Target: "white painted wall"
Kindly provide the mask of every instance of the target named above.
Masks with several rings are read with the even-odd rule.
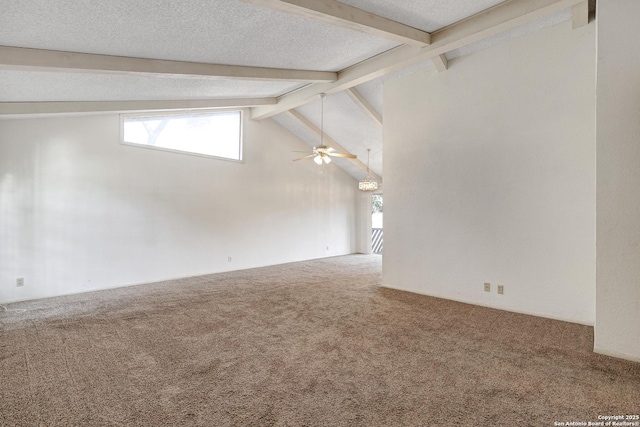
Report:
[[[640,15],[640,3],[636,0],[611,0],[597,3],[598,46],[597,109],[597,317],[595,332],[595,351],[633,360],[640,361],[640,49],[638,45],[640,38],[640,27],[637,22]]]
[[[595,24],[573,31],[568,22],[450,62],[450,69],[440,75],[429,69],[386,83],[384,95],[385,234],[383,266],[383,285],[460,301],[593,325],[595,312]],[[505,287],[505,295],[495,294],[498,283]],[[490,294],[483,291],[484,281],[493,285]]]
[[[30,299],[152,281],[346,254],[355,252],[357,182],[335,166],[326,168],[322,176],[314,162],[292,162],[296,150],[309,148],[272,120],[257,122],[246,120],[244,132],[244,162],[240,163],[129,146],[119,144],[119,117],[115,115],[0,120],[0,302]],[[16,287],[17,277],[25,277],[25,287]]]
[[[358,197],[357,214],[356,252],[363,254],[368,254],[372,253],[372,218],[371,214],[372,204],[372,196],[370,192],[365,192],[359,191]]]

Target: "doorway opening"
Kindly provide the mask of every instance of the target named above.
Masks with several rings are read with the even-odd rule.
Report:
[[[376,254],[382,254],[383,250],[383,199],[382,194],[373,194],[372,197],[372,252]]]

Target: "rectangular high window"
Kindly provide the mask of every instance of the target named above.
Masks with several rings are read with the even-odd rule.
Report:
[[[173,114],[155,115],[134,114],[121,116],[121,127],[122,143],[126,144],[179,152],[236,160],[242,160],[242,111],[225,111],[223,112],[185,112]]]

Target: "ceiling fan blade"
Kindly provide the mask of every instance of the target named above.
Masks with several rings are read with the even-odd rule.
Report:
[[[357,158],[357,156],[352,154],[329,152],[331,153],[327,153],[329,156],[345,158],[349,158],[353,159]]]
[[[292,160],[294,161],[297,161],[313,157],[315,156],[315,154],[311,154],[297,159]]]

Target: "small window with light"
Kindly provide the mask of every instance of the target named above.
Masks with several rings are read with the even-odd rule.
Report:
[[[223,112],[194,112],[159,115],[134,114],[121,116],[121,142],[125,144],[176,152],[234,160],[242,160],[242,111],[225,111]]]

